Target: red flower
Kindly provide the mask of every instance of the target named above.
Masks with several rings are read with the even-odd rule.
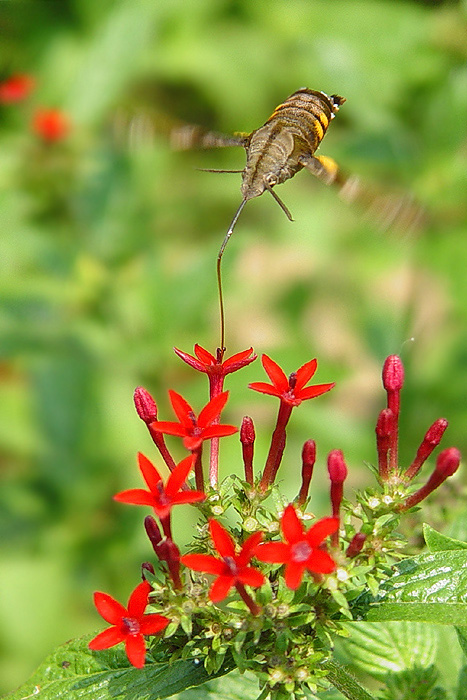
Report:
[[[27,98],[35,86],[35,81],[32,76],[25,74],[17,74],[12,76],[0,83],[0,103],[5,104],[10,104],[19,102]]]
[[[335,518],[325,518],[318,521],[306,532],[298,516],[293,505],[289,504],[286,508],[281,520],[281,526],[286,542],[282,543],[265,543],[258,547],[256,554],[257,558],[265,562],[286,564],[285,577],[286,586],[294,590],[300,585],[305,570],[315,573],[329,573],[335,570],[336,565],[331,556],[319,547],[324,539],[336,531],[339,526],[339,520]]]
[[[239,554],[235,554],[235,544],[228,532],[214,519],[209,519],[209,527],[212,540],[220,558],[209,555],[197,554],[189,554],[181,557],[182,563],[192,569],[216,575],[217,577],[210,590],[209,597],[214,602],[218,602],[226,598],[230,590],[234,586],[242,588],[245,584],[254,587],[261,587],[265,581],[263,574],[255,568],[248,566],[251,559],[255,554],[257,547],[263,536],[262,532],[254,533],[247,538]]]
[[[256,382],[249,384],[249,388],[259,392],[279,397],[281,401],[293,406],[298,406],[302,401],[316,397],[328,391],[334,387],[335,383],[325,384],[310,386],[305,388],[305,384],[312,378],[316,371],[317,367],[317,360],[314,359],[300,367],[297,371],[292,373],[288,378],[278,364],[266,355],[262,355],[262,364],[272,383]]]
[[[231,435],[239,430],[233,425],[213,424],[218,418],[228,399],[228,392],[224,392],[211,399],[196,418],[192,408],[180,394],[170,390],[169,395],[173,409],[180,422],[156,421],[150,424],[150,428],[157,430],[163,433],[182,437],[184,445],[188,450],[193,451],[197,450],[204,440]]]
[[[137,668],[143,668],[145,661],[146,645],[143,635],[153,635],[162,631],[169,623],[169,619],[158,614],[144,614],[151,588],[148,582],[144,581],[135,588],[130,597],[126,608],[109,595],[101,592],[95,592],[94,601],[99,614],[113,626],[97,635],[89,644],[89,648],[93,650],[100,650],[109,648],[123,641],[125,642],[125,650],[130,663]]]
[[[114,500],[135,505],[150,505],[161,520],[165,519],[174,505],[198,502],[204,499],[206,495],[202,492],[190,490],[180,491],[193,465],[194,457],[190,455],[181,461],[171,473],[165,486],[157,469],[143,454],[138,453],[138,461],[141,472],[149,490],[139,489],[132,489],[121,492],[114,496]]]
[[[194,349],[195,357],[174,348],[175,353],[190,366],[199,371],[207,373],[209,375],[219,375],[223,376],[238,370],[254,361],[257,357],[253,352],[253,348],[250,348],[222,361],[220,357],[215,357],[209,352],[196,343]]]
[[[45,141],[50,143],[54,142],[58,142],[64,139],[68,134],[70,130],[70,123],[67,115],[57,109],[38,109],[34,116],[32,124],[33,131]]]

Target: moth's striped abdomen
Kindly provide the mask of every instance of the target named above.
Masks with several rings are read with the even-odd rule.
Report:
[[[294,136],[302,139],[311,154],[315,152],[324,136],[331,120],[345,99],[337,95],[329,96],[322,92],[303,88],[294,93],[276,108],[266,124],[276,124],[289,129]]]

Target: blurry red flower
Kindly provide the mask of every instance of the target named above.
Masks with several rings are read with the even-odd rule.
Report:
[[[97,635],[89,644],[89,648],[93,650],[100,650],[109,648],[123,641],[125,642],[125,650],[130,663],[137,668],[143,668],[145,661],[146,645],[143,635],[153,635],[162,631],[169,623],[169,619],[158,614],[143,614],[146,608],[151,587],[148,582],[144,581],[135,588],[130,597],[126,608],[109,595],[101,592],[95,592],[94,601],[99,614],[113,626]]]
[[[70,122],[68,116],[58,109],[38,109],[33,118],[32,127],[34,132],[46,142],[58,142],[64,139],[68,134],[70,130]]]
[[[205,498],[205,494],[201,491],[187,490],[180,491],[193,465],[194,457],[190,455],[181,461],[171,473],[165,486],[157,469],[144,454],[138,453],[138,461],[141,472],[149,490],[141,489],[132,489],[121,492],[114,496],[114,500],[135,505],[150,505],[161,520],[165,519],[174,505],[198,502]]]
[[[0,104],[11,104],[19,102],[27,98],[35,86],[35,81],[33,77],[26,74],[16,74],[1,82],[0,83]]]
[[[305,531],[302,523],[297,514],[293,505],[289,504],[286,508],[281,520],[281,526],[286,542],[280,543],[266,543],[259,546],[256,552],[256,556],[260,561],[285,564],[285,581],[287,586],[292,589],[297,589],[302,580],[305,570],[315,573],[330,573],[335,570],[336,564],[330,555],[319,547],[325,539],[339,528],[339,518],[324,518],[313,524],[309,530]]]
[[[174,349],[175,353],[190,366],[199,371],[204,372],[209,375],[220,375],[224,376],[238,370],[254,361],[258,357],[253,352],[253,348],[240,352],[223,361],[213,355],[196,343],[194,349],[195,357],[175,348]]]
[[[228,399],[228,392],[224,392],[211,399],[196,418],[192,408],[180,394],[170,390],[169,395],[172,406],[179,422],[155,421],[150,424],[150,428],[166,434],[182,437],[184,445],[188,450],[193,451],[198,449],[204,440],[231,435],[239,430],[235,426],[223,424],[213,424],[218,418]]]
[[[209,555],[197,554],[189,554],[181,557],[181,562],[188,567],[195,570],[217,575],[209,593],[210,598],[214,603],[223,600],[228,594],[231,588],[236,585],[258,587],[262,586],[265,581],[263,574],[255,568],[248,566],[257,549],[257,547],[263,536],[263,532],[257,532],[249,536],[244,543],[239,554],[235,554],[235,544],[228,532],[215,519],[209,519],[209,527],[212,540],[220,558]]]
[[[305,387],[308,381],[312,378],[316,371],[317,367],[317,360],[314,359],[300,367],[297,371],[292,373],[288,378],[278,364],[266,355],[262,355],[262,364],[272,383],[256,382],[249,384],[249,388],[259,392],[271,395],[276,396],[282,401],[292,406],[298,406],[302,401],[316,397],[328,391],[334,387],[335,383],[324,384]]]

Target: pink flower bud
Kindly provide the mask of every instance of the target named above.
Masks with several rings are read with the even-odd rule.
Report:
[[[342,484],[346,479],[348,472],[342,451],[337,449],[331,451],[328,456],[328,470],[330,478],[332,484]]]
[[[431,454],[435,448],[440,442],[445,431],[448,426],[447,420],[440,418],[433,423],[426,433],[422,442],[412,463],[408,468],[405,474],[405,480],[408,481],[414,478],[426,460]]]
[[[134,404],[139,417],[148,425],[157,419],[157,406],[154,400],[147,390],[142,387],[136,387],[134,394]]]
[[[392,355],[387,357],[384,364],[382,373],[383,385],[386,391],[398,391],[402,388],[404,381],[404,370],[402,362],[399,356],[395,355]]]

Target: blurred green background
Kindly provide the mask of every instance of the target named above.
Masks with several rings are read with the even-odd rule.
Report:
[[[325,454],[331,448],[343,448],[351,469],[351,486],[373,483],[363,464],[374,459],[374,421],[385,400],[380,383],[380,367],[387,353],[402,354],[408,375],[403,400],[401,459],[407,465],[430,422],[443,415],[451,422],[445,444],[465,448],[467,368],[467,2],[424,2],[389,0],[37,0],[0,3],[0,81],[18,72],[33,75],[37,86],[25,101],[0,105],[0,694],[16,687],[57,643],[101,627],[92,604],[92,591],[101,588],[124,600],[138,580],[141,561],[153,558],[142,528],[143,510],[112,503],[113,492],[140,485],[135,456],[138,449],[155,458],[155,450],[131,403],[134,387],[142,383],[157,398],[162,419],[173,419],[166,399],[168,387],[182,392],[198,411],[207,400],[207,382],[173,356],[172,345],[190,352],[196,341],[213,351],[219,341],[214,257],[240,199],[240,176],[201,174],[195,167],[243,168],[242,149],[172,153],[165,132],[174,119],[226,132],[249,131],[261,125],[283,99],[301,86],[344,95],[347,99],[320,150],[374,185],[411,193],[428,208],[429,222],[418,235],[385,235],[358,210],[303,172],[278,190],[295,217],[291,224],[268,195],[248,204],[224,257],[228,355],[250,346],[272,355],[288,373],[316,355],[319,359],[317,382],[337,381],[333,393],[302,406],[293,416],[282,479],[290,499],[298,489],[301,444],[312,436],[319,443],[313,505],[319,515],[327,514]],[[223,419],[238,424],[245,413],[254,416],[257,428],[257,470],[263,462],[277,406],[275,400],[247,391],[247,382],[265,378],[258,361],[227,381],[232,397]],[[61,109],[70,121],[70,134],[55,143],[44,142],[30,127],[38,107]],[[461,475],[443,490],[442,506],[424,515],[435,527],[455,511],[455,496],[465,492]],[[221,459],[223,475],[240,470],[238,438],[226,438]],[[177,514],[176,531],[182,541],[194,516],[188,507]],[[178,459],[185,455],[177,441],[171,443]]]

